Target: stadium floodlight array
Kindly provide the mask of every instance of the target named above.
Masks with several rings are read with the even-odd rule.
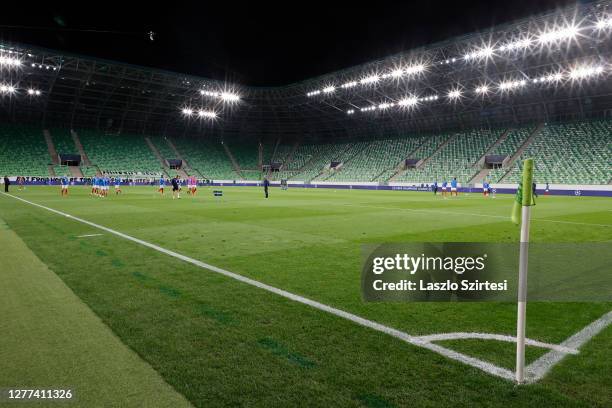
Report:
[[[5,67],[19,67],[23,64],[19,58],[3,56],[0,56],[0,67],[4,68]]]
[[[33,63],[32,62],[31,67],[42,69],[51,70],[56,71],[58,67],[50,65],[46,64],[41,64]]]
[[[597,31],[612,30],[612,17],[606,16],[590,22],[585,22],[581,25],[572,23],[559,26],[555,25],[551,28],[534,33],[530,32],[521,34],[514,40],[496,45],[490,45],[481,46],[460,56],[451,57],[443,60],[430,62],[431,66],[455,63],[460,60],[468,62],[476,62],[489,59],[501,54],[519,50],[535,52],[534,47],[539,45],[540,50],[565,43],[574,40],[579,36],[586,39],[594,37],[588,33],[589,28],[594,35]],[[307,98],[323,94],[331,94],[324,89],[338,88],[345,89],[356,87],[358,85],[373,85],[378,83],[383,79],[392,78],[396,79],[422,73],[427,70],[427,65],[423,63],[417,63],[404,68],[394,68],[385,73],[372,74],[356,80],[352,80],[339,85],[329,84],[323,89],[315,90],[306,93]]]
[[[530,84],[550,84],[558,83],[564,80],[575,82],[589,79],[603,74],[606,71],[602,65],[592,65],[584,64],[582,65],[577,65],[565,71],[560,71],[530,78],[525,75],[520,79],[510,80],[504,80],[498,83],[482,83],[473,89],[473,93],[477,96],[484,97],[496,89],[500,93],[506,93],[524,88]],[[376,105],[367,106],[359,109],[362,112],[367,112],[387,110],[392,107],[414,107],[422,102],[429,102],[439,100],[438,94],[433,94],[425,97],[409,96],[396,101],[386,101]],[[446,95],[449,101],[455,101],[462,97],[464,93],[460,89],[461,85],[448,91]],[[351,109],[347,110],[347,114],[351,115],[355,113],[355,109]]]
[[[0,84],[0,93],[3,94],[12,94],[16,93],[16,89],[13,85],[9,84]]]
[[[28,95],[35,96],[39,96],[41,95],[41,91],[37,89],[29,88],[27,91]]]
[[[193,109],[188,107],[185,107],[181,109],[182,114],[187,117],[191,117],[195,115],[199,118],[213,119],[217,118],[218,114],[215,111],[211,110],[201,109],[197,110],[197,111]]]
[[[237,102],[241,99],[239,95],[235,93],[227,91],[219,92],[210,91],[204,90],[200,90],[200,94],[203,96],[208,96],[220,99],[225,102]]]

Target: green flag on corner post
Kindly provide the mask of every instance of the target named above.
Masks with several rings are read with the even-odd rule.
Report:
[[[512,210],[511,217],[512,222],[517,225],[521,223],[521,206],[530,206],[535,205],[532,190],[534,160],[530,158],[523,161],[523,166],[522,177],[521,181],[518,185]]]

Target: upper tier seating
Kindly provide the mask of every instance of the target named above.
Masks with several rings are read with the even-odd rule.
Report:
[[[602,120],[560,124],[547,124],[527,147],[501,182],[506,183],[516,183],[520,180],[522,161],[527,158],[535,158],[534,182],[541,184],[547,183],[576,184],[608,184],[612,177],[612,121]]]
[[[127,135],[120,135],[88,130],[79,130],[79,136],[84,149],[92,163],[98,166],[101,171],[107,173],[112,174],[147,175],[154,176],[162,174],[163,168],[146,143],[143,136]]]
[[[240,178],[233,169],[232,164],[222,146],[219,142],[215,141],[201,139],[181,138],[173,138],[172,140],[177,149],[189,164],[192,169],[201,177],[218,180],[239,180]]]
[[[45,177],[49,177],[48,165],[51,161],[41,127],[10,125],[4,125],[0,127],[0,175]]]
[[[468,183],[481,169],[474,166],[478,160],[487,150],[502,134],[501,130],[478,129],[469,131],[450,134],[450,139],[447,144],[439,150],[421,167],[417,169],[409,169],[402,177],[402,179],[419,183],[427,183],[449,181],[456,177],[459,183]]]

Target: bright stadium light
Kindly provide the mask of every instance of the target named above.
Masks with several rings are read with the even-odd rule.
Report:
[[[478,87],[474,91],[478,94],[484,95],[488,93],[489,92],[489,88],[487,85],[483,85]]]
[[[402,76],[405,72],[403,69],[399,68],[393,70],[390,75],[395,78],[398,78]]]
[[[407,107],[412,107],[418,104],[418,98],[413,96],[413,97],[404,98],[398,101],[398,106]]]
[[[240,100],[240,96],[236,94],[229,92],[223,92],[219,95],[222,100],[226,102],[237,102]]]
[[[328,86],[324,88],[323,89],[323,93],[328,93],[326,94],[332,93],[336,90],[335,86]]]
[[[35,94],[36,96],[40,96],[41,95],[41,91],[39,90],[35,90]]]
[[[612,28],[612,18],[606,18],[604,19],[598,20],[596,24],[596,28],[600,30],[606,29],[608,28]]]
[[[599,66],[580,66],[572,69],[569,74],[569,77],[574,80],[578,80],[583,79],[597,75],[601,74],[603,71],[603,67]]]
[[[0,86],[0,92],[6,94],[13,94],[16,92],[16,88],[12,85],[8,84],[3,84],[1,85]]]
[[[380,80],[380,76],[376,74],[364,78],[360,80],[360,83],[363,84],[370,84],[378,82]]]
[[[348,111],[347,109],[347,114],[350,115],[354,114],[355,110],[354,112],[354,109],[349,109]]]
[[[410,75],[417,74],[423,72],[425,69],[426,68],[424,64],[415,64],[417,65],[412,65],[406,68],[405,72]]]
[[[184,108],[183,107],[182,112],[185,116],[191,116],[193,114],[193,110],[190,108]]]
[[[12,57],[0,56],[0,66],[5,67],[18,67],[22,65],[22,62],[17,58]]]
[[[378,109],[384,110],[389,108],[393,106],[395,104],[391,103],[382,103],[378,105]]]
[[[566,40],[575,38],[579,31],[579,27],[572,25],[567,27],[545,32],[539,35],[538,41],[543,44],[547,44],[552,42]]]
[[[448,92],[447,97],[452,100],[456,100],[460,98],[461,96],[461,92],[459,89],[455,89]]]
[[[202,109],[198,111],[198,116],[202,118],[215,118],[217,117],[217,113],[213,111],[205,110]]]
[[[358,85],[358,82],[356,81],[352,81],[345,83],[340,87],[344,88],[351,88]]]

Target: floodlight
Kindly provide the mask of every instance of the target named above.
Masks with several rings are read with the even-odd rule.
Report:
[[[575,79],[574,80],[587,78],[595,75],[603,73],[603,67],[599,66],[580,66],[571,70],[569,75],[571,79]]]
[[[360,80],[360,83],[365,84],[375,83],[379,81],[380,77],[378,77],[380,76],[375,74],[364,78]]]
[[[212,118],[216,118],[217,116],[216,112],[212,111],[204,110],[200,110],[198,111],[198,115],[199,117]]]
[[[406,106],[410,107],[411,106],[415,106],[418,102],[418,98],[414,97],[409,97],[407,98],[401,99],[398,103],[399,106]]]
[[[219,95],[222,100],[226,102],[236,102],[240,100],[240,96],[236,94],[229,92],[223,92]]]
[[[39,90],[35,90],[35,94],[36,96],[40,96],[41,95],[41,91]]]
[[[336,88],[333,86],[327,86],[329,87],[325,87],[323,90],[324,93],[332,93],[334,92]]]
[[[612,26],[612,18],[606,18],[604,19],[598,20],[596,24],[596,28],[601,30],[607,28],[611,28]]]
[[[556,41],[560,41],[575,38],[580,28],[572,25],[567,27],[543,33],[539,35],[538,40],[540,43],[547,44]]]
[[[193,110],[189,108],[183,108],[182,111],[183,114],[187,116],[189,116],[193,114]]]
[[[35,90],[30,88],[30,89],[27,90],[27,92],[29,95],[33,95],[35,94]]]
[[[354,112],[354,109],[349,109],[348,111],[347,109],[347,114],[351,115],[354,114],[355,110]]]
[[[449,99],[454,100],[455,100],[461,97],[461,91],[457,89],[455,89],[450,91],[449,91],[447,95]]]
[[[486,85],[484,85],[477,87],[475,90],[476,93],[480,94],[484,94],[488,93],[489,89],[490,88]]]
[[[403,69],[399,68],[397,69],[396,69],[391,72],[391,76],[396,78],[400,77],[405,73]]]
[[[350,88],[355,86],[359,83],[355,81],[350,81],[352,82],[348,82],[340,86],[343,88]]]

